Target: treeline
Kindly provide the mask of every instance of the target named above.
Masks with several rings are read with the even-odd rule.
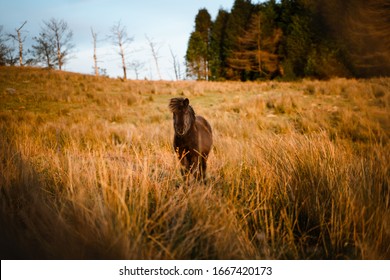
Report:
[[[72,58],[74,53],[73,32],[65,21],[51,17],[51,19],[43,22],[40,32],[37,36],[32,37],[32,43],[27,49],[25,45],[27,31],[25,31],[26,21],[12,32],[5,32],[0,24],[0,66],[39,66],[52,69],[57,69],[62,70],[64,65]],[[127,28],[120,21],[111,26],[109,34],[104,38],[111,43],[119,56],[123,73],[122,79],[127,80],[127,73],[129,69],[133,70],[138,80],[141,71],[146,64],[136,59],[128,60],[130,54],[136,51],[130,46],[134,39],[127,32]],[[99,67],[98,65],[100,61],[97,56],[97,44],[102,42],[98,35],[91,26],[91,36],[93,40],[93,72],[96,76],[101,75],[107,75],[106,69]],[[159,66],[159,45],[152,39],[145,35],[149,45],[158,75],[160,80],[162,79]],[[178,58],[170,48],[173,67],[176,80],[182,79],[181,71]]]
[[[249,0],[236,0],[230,12],[220,9],[214,21],[206,9],[200,9],[195,19],[195,30],[191,33],[186,54],[187,75],[198,80],[255,80],[281,78],[290,79],[309,77],[324,79],[332,77],[366,77],[390,75],[390,1],[384,0],[283,0],[279,1],[271,0],[260,3],[253,3]]]
[[[36,36],[32,38],[34,42],[31,47],[26,50],[24,43],[26,39],[23,29],[27,22],[26,20],[19,28],[16,28],[14,33],[5,33],[2,26],[0,26],[0,65],[18,65],[22,66],[27,65],[41,65],[50,68],[57,68],[61,70],[70,57],[72,50],[74,46],[72,42],[73,37],[73,33],[70,29],[65,21],[52,18],[48,21],[44,21],[40,33]]]

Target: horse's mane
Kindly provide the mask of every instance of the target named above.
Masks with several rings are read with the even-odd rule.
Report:
[[[181,111],[187,107],[187,105],[191,112],[195,113],[193,109],[189,104],[188,106],[188,99],[186,98],[173,98],[170,100],[169,107],[172,113],[176,113]]]

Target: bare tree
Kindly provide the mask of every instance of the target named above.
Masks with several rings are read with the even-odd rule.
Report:
[[[157,47],[157,43],[153,42],[146,34],[145,36],[148,42],[151,49],[152,54],[156,67],[158,75],[160,80],[162,80],[162,78],[160,70],[158,61],[159,57],[158,53],[161,46],[159,47]]]
[[[9,47],[7,50],[5,58],[7,65],[14,66],[17,64],[18,58],[19,57],[15,56],[15,48],[13,47]]]
[[[133,40],[133,38],[128,36],[126,29],[126,27],[121,25],[121,24],[120,20],[118,23],[113,25],[111,28],[111,33],[108,38],[112,41],[113,45],[118,47],[119,48],[118,53],[120,55],[122,63],[123,75],[123,79],[126,80],[127,78],[126,54],[128,50],[130,44]]]
[[[129,65],[129,67],[133,69],[135,73],[137,81],[139,79],[140,69],[141,71],[144,67],[145,63],[143,63],[138,60],[133,60]]]
[[[21,30],[27,22],[26,20],[17,30],[16,28],[18,38],[19,48],[19,60],[20,66],[23,66],[23,43],[25,39],[24,37],[22,40],[21,31]]]
[[[10,45],[8,42],[10,38],[9,34],[3,34],[2,31],[3,26],[0,26],[0,65],[8,65],[13,66],[17,64],[18,58],[16,54],[15,56],[15,50],[14,39]]]
[[[32,51],[33,59],[35,63],[41,63],[47,67],[48,68],[53,68],[55,64],[56,59],[56,55],[54,46],[52,38],[46,33],[42,32],[41,32],[38,37],[34,37],[33,39],[36,43],[32,45]]]
[[[18,43],[19,47],[19,62],[20,66],[23,66],[23,44],[26,38],[27,37],[22,37],[21,31],[23,27],[24,27],[27,22],[26,20],[19,28],[15,29],[16,33],[16,35],[14,34],[8,34],[8,36],[14,40],[14,41]]]
[[[180,66],[179,59],[178,61],[177,57],[174,53],[171,47],[169,47],[170,52],[172,59],[173,67],[175,75],[176,80],[180,80],[181,79]]]
[[[94,52],[93,56],[94,62],[94,68],[95,76],[99,76],[99,70],[97,62],[97,50],[96,52],[97,44],[97,33],[94,32],[92,26],[91,28],[91,32],[93,39]]]
[[[3,33],[3,26],[0,26],[0,66],[3,66],[8,64],[7,58],[9,51],[10,48],[9,47],[7,44],[9,37],[5,36],[7,35]]]
[[[64,65],[69,58],[71,51],[74,47],[72,43],[73,34],[72,30],[69,29],[68,25],[65,21],[52,18],[47,22],[44,21],[44,25],[43,34],[48,34],[46,35],[54,41],[52,41],[56,55],[56,61],[60,71]]]

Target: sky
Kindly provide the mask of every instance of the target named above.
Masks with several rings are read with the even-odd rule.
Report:
[[[139,79],[159,79],[156,68],[146,36],[152,40],[158,48],[159,64],[162,80],[174,80],[175,76],[170,48],[180,63],[182,72],[185,72],[184,58],[190,33],[194,30],[194,20],[199,9],[206,8],[214,20],[220,8],[230,11],[235,0],[97,0],[11,0],[0,0],[0,23],[3,27],[3,32],[10,33],[27,21],[26,25],[22,29],[26,37],[25,50],[31,46],[33,37],[38,35],[43,25],[43,20],[47,21],[51,18],[66,21],[73,32],[73,42],[75,46],[73,50],[72,59],[65,65],[64,70],[89,74],[93,74],[93,42],[91,34],[91,26],[98,35],[97,54],[100,67],[106,69],[108,75],[112,77],[124,76],[121,67],[121,61],[116,49],[107,38],[111,27],[120,21],[122,26],[126,26],[127,34],[133,39],[126,57],[128,63],[138,61],[144,65],[139,75]],[[135,71],[128,68],[128,78],[135,79]]]

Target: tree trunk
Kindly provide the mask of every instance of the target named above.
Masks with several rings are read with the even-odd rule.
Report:
[[[171,57],[172,55],[173,66],[175,77],[177,81],[180,80],[180,71],[179,64],[177,60],[176,56],[173,52],[171,48],[168,49],[170,49]]]
[[[96,51],[97,39],[97,34],[95,33],[94,32],[92,28],[91,29],[92,36],[93,38],[94,52],[93,56],[94,62],[94,66],[95,76],[99,76],[99,74],[97,62],[97,55]]]
[[[63,65],[61,54],[61,45],[59,39],[58,34],[56,34],[57,42],[57,55],[59,70],[62,70],[62,63]]]
[[[118,53],[121,58],[122,63],[123,75],[123,80],[127,80],[127,68],[125,56],[129,45],[132,41],[133,39],[129,37],[128,36],[125,27],[121,26],[120,22],[119,22],[111,27],[111,34],[108,39],[111,39],[113,44],[119,48],[119,49]]]
[[[125,55],[123,46],[122,42],[119,42],[120,51],[120,55],[122,60],[122,64],[124,75],[123,79],[126,80],[127,80],[127,75],[126,71],[127,72],[125,60]]]
[[[156,45],[147,35],[146,38],[148,40],[151,50],[153,58],[155,62],[157,72],[160,80],[162,80],[162,78],[158,62],[158,50],[156,50],[155,45]]]
[[[19,60],[20,66],[23,66],[23,44],[22,42],[20,30],[17,30],[18,39],[19,43]]]
[[[28,21],[25,21],[20,28],[16,30],[17,32],[19,47],[19,60],[20,66],[23,66],[23,41],[21,35],[21,30],[27,22]]]
[[[259,16],[258,19],[258,35],[257,42],[258,60],[258,71],[261,76],[262,73],[262,56],[261,51],[262,53],[261,42],[261,16]]]

